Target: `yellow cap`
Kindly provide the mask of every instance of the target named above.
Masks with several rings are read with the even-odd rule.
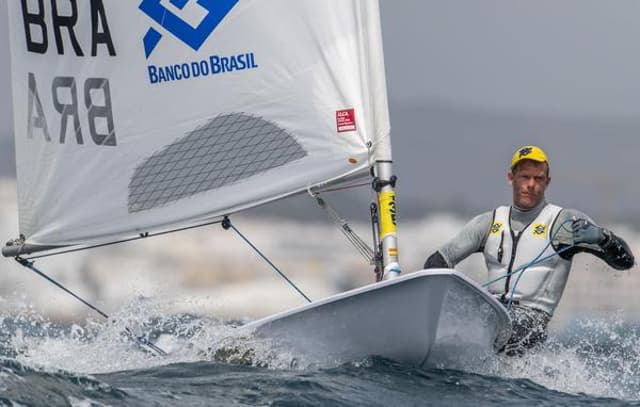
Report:
[[[517,149],[513,156],[511,164],[512,169],[521,161],[526,159],[533,160],[539,162],[545,162],[549,165],[549,161],[545,152],[541,148],[531,145],[527,145],[529,146],[524,146]]]

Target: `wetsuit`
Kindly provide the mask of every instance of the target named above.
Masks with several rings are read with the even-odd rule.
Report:
[[[542,201],[538,206],[526,211],[513,207],[502,207],[475,217],[453,238],[427,259],[424,268],[451,268],[473,253],[483,252],[489,273],[489,280],[524,267],[523,273],[514,273],[510,278],[500,279],[487,288],[499,301],[508,306],[513,322],[513,334],[505,349],[508,354],[517,354],[547,340],[546,328],[560,299],[567,281],[573,256],[581,252],[588,252],[600,258],[613,268],[620,270],[632,268],[635,260],[627,244],[608,230],[604,230],[605,240],[598,245],[580,243],[574,244],[571,224],[574,219],[591,219],[580,211],[556,207]],[[533,260],[544,260],[534,266],[526,267]]]

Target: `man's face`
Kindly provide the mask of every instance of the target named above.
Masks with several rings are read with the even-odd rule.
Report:
[[[513,171],[508,173],[508,179],[513,188],[513,201],[514,205],[521,209],[532,209],[543,200],[545,191],[551,180],[548,174],[548,164],[529,160],[522,160]]]

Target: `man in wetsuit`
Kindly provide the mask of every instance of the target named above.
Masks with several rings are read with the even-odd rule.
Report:
[[[610,266],[618,270],[625,270],[634,266],[634,257],[627,244],[609,230],[599,227],[584,213],[571,209],[564,209],[549,203],[545,200],[545,191],[550,182],[549,161],[544,151],[537,146],[523,146],[514,153],[507,177],[513,189],[513,202],[511,206],[503,206],[475,217],[452,239],[430,256],[425,263],[425,268],[451,268],[473,253],[479,252],[483,253],[489,274],[489,292],[507,307],[513,320],[513,333],[504,350],[508,355],[518,355],[547,339],[547,327],[565,288],[574,254],[582,252],[590,253],[602,259]]]

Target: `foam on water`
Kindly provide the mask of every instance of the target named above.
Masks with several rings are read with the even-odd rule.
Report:
[[[83,325],[59,326],[38,315],[27,305],[18,316],[3,317],[1,323],[3,356],[30,368],[53,373],[63,371],[82,375],[155,368],[172,364],[214,361],[236,364],[244,364],[278,370],[314,370],[317,366],[306,364],[303,355],[292,355],[275,344],[238,334],[237,322],[226,322],[184,314],[167,316],[166,310],[174,305],[143,298],[137,298],[117,312],[110,321],[87,320]],[[585,320],[578,321],[563,337],[552,337],[543,348],[521,357],[489,356],[466,366],[453,367],[484,376],[511,379],[528,379],[549,389],[567,393],[631,400],[640,400],[640,334],[637,328],[627,326],[622,320]],[[160,357],[143,350],[124,334],[126,327],[137,336],[144,336],[168,352],[168,356]],[[12,372],[4,368],[0,375],[0,388]],[[354,367],[366,368],[368,361],[355,361]],[[82,404],[81,399],[73,402]]]
[[[621,319],[611,320],[586,319],[578,321],[564,337],[553,337],[540,349],[531,352],[521,357],[510,357],[498,355],[488,358],[482,367],[474,366],[471,370],[484,375],[492,375],[508,378],[526,378],[553,390],[576,394],[586,394],[597,397],[610,397],[628,400],[640,400],[640,334],[637,328],[628,326]]]
[[[228,322],[185,314],[175,315],[166,312],[173,304],[141,298],[137,298],[117,312],[107,321],[88,320],[82,325],[60,326],[35,313],[29,305],[16,316],[3,318],[0,327],[5,333],[3,355],[8,355],[26,366],[52,371],[62,370],[82,374],[96,374],[120,371],[151,368],[170,364],[198,362],[211,360],[245,364],[276,369],[296,367],[301,369],[309,366],[302,363],[301,355],[292,355],[266,340],[246,336],[235,328],[241,323],[237,321]],[[166,352],[167,356],[159,356],[138,344],[127,335],[127,331],[139,338],[143,338],[154,343]]]

